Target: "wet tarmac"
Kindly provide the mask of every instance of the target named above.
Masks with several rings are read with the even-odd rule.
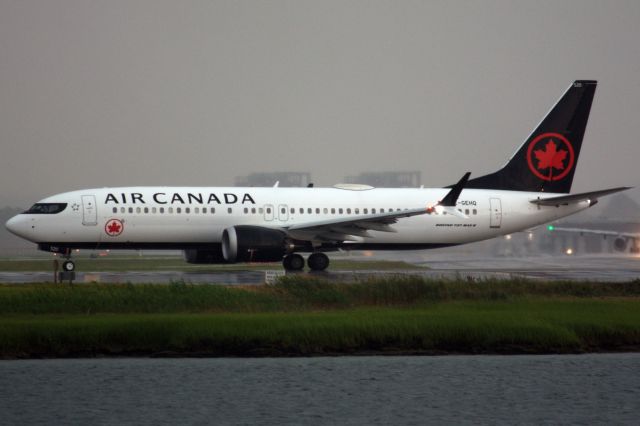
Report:
[[[334,281],[351,281],[383,276],[414,275],[432,278],[465,279],[480,280],[490,278],[506,279],[519,278],[553,280],[583,280],[607,282],[623,282],[640,279],[640,257],[610,256],[559,256],[515,258],[499,257],[488,258],[469,256],[436,257],[427,261],[414,259],[412,263],[426,268],[422,270],[404,270],[382,271],[370,270],[348,271],[332,271],[314,274]],[[76,272],[76,282],[129,283],[164,283],[181,282],[197,284],[238,285],[256,285],[272,282],[277,276],[284,275],[284,271],[239,270],[182,272],[176,271]],[[52,282],[54,278],[50,272],[0,272],[0,282],[9,283]]]

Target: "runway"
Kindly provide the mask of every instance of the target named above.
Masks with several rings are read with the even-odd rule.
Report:
[[[495,257],[462,256],[436,256],[428,260],[411,259],[413,263],[426,269],[385,271],[367,270],[350,271],[346,270],[310,274],[306,272],[296,272],[338,281],[351,281],[383,276],[414,275],[430,278],[461,279],[479,280],[493,278],[501,279],[520,278],[539,280],[564,280],[577,281],[582,280],[606,282],[623,282],[640,279],[640,258],[609,255],[587,256]],[[145,283],[162,283],[181,282],[197,284],[240,285],[257,285],[272,282],[275,277],[284,275],[284,271],[244,270],[239,266],[237,270],[212,271],[194,271],[190,272],[174,271],[77,272],[75,282],[128,283],[136,284]],[[0,272],[0,282],[9,283],[53,282],[52,272]]]

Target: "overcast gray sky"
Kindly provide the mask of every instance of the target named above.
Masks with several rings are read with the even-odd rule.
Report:
[[[453,184],[467,169],[477,176],[500,167],[574,79],[598,79],[599,84],[574,183],[574,191],[640,184],[637,163],[640,153],[640,2],[636,1],[268,1],[68,1],[0,0],[0,205],[26,206],[50,194],[88,187],[143,185],[232,185],[234,176],[262,171],[310,171],[317,185],[329,186],[361,171],[421,170],[425,186]]]

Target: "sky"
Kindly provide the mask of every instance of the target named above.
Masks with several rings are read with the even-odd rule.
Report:
[[[478,177],[503,165],[574,79],[597,79],[599,83],[572,190],[585,191],[618,186],[640,186],[640,174],[635,166],[640,155],[640,2],[634,1],[268,1],[55,0],[0,0],[0,206],[25,207],[48,195],[82,188],[141,185],[232,186],[235,176],[257,172],[310,171],[316,186],[329,186],[365,171],[418,170],[426,187],[455,183],[467,171]],[[638,190],[628,193],[639,200]]]

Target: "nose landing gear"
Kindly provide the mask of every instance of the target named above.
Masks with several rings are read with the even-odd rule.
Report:
[[[67,272],[71,272],[75,270],[75,264],[72,260],[68,259],[67,260],[63,262],[62,267],[63,271]]]

